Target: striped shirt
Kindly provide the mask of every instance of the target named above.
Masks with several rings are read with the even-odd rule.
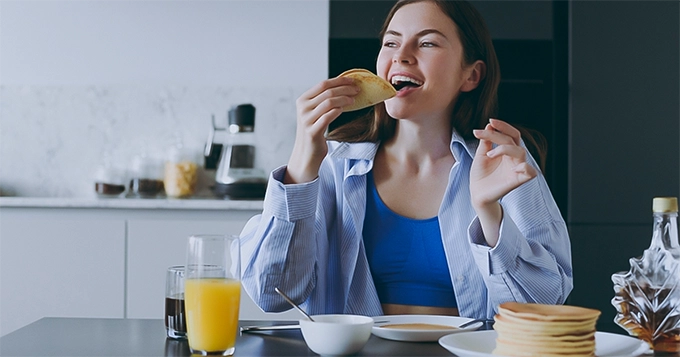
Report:
[[[265,312],[287,311],[291,307],[273,289],[278,287],[312,314],[331,313],[348,313],[375,316],[383,314],[367,260],[362,238],[362,232],[366,203],[366,174],[371,170],[378,143],[344,143],[328,141],[329,153],[322,163],[318,178],[308,183],[283,185],[285,166],[275,169],[270,175],[263,212],[249,219],[241,234],[243,285],[248,294]],[[560,304],[565,301],[573,286],[570,243],[567,229],[544,178],[541,174],[512,191],[500,200],[503,211],[499,240],[495,248],[490,248],[485,242],[479,221],[471,204],[469,189],[470,167],[478,141],[466,142],[454,132],[450,147],[456,161],[450,172],[448,187],[438,213],[443,245],[460,315],[475,318],[493,318],[498,304],[508,301]],[[528,161],[536,167],[535,162],[527,152]]]

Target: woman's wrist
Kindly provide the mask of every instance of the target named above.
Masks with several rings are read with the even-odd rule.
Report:
[[[502,207],[498,201],[493,202],[493,203],[474,206],[478,218],[487,244],[491,247],[495,247],[499,239],[501,222],[503,217],[503,212]]]

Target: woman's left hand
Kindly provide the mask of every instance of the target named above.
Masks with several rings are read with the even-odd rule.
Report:
[[[521,144],[521,136],[518,130],[506,122],[496,119],[490,119],[490,123],[482,130],[473,130],[473,134],[480,140],[472,165],[470,175],[470,190],[473,207],[478,210],[491,206],[495,206],[499,199],[522,184],[537,176],[537,170],[526,161],[527,154],[525,148]],[[496,144],[495,149],[492,144]]]

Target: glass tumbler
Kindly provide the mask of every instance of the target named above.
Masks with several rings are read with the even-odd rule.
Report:
[[[228,356],[234,354],[236,338],[238,334],[238,323],[241,285],[240,280],[240,245],[238,236],[220,235],[193,235],[188,239],[187,260],[185,278],[185,304],[187,316],[187,330],[189,345],[192,354],[205,355],[219,355]]]
[[[175,339],[186,339],[186,318],[185,311],[184,288],[184,280],[185,266],[172,266],[167,269],[166,276],[165,311],[165,324],[168,337]]]

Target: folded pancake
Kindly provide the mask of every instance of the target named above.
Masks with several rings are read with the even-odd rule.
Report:
[[[360,87],[361,91],[354,97],[355,101],[352,105],[343,107],[343,112],[353,111],[372,106],[396,95],[396,91],[392,85],[389,82],[382,78],[365,69],[351,69],[340,74],[339,77],[349,77],[354,79],[356,84]]]

